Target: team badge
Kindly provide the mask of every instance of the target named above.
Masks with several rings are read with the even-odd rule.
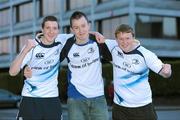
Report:
[[[88,52],[89,54],[94,52],[95,50],[94,51],[93,47],[92,47],[88,49]]]
[[[136,64],[135,65],[139,64],[139,60],[137,59],[132,59],[132,64]]]

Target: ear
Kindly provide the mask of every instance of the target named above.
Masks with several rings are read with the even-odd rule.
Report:
[[[72,33],[74,33],[73,29],[70,27],[71,34]]]

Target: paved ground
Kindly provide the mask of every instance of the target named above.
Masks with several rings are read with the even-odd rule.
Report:
[[[158,118],[158,120],[180,120],[180,106],[158,106],[158,107],[156,106],[155,108],[157,112]],[[18,109],[0,109],[0,120],[15,120],[16,115],[18,111]],[[66,109],[64,109],[63,113],[64,119],[62,120],[67,120],[67,113]],[[110,119],[108,120],[112,120],[111,117],[111,109],[109,112]]]
[[[171,98],[173,97],[164,98],[160,97],[162,98],[156,98],[154,101],[156,111],[158,116],[158,120],[180,120],[180,97],[174,98],[175,97]],[[9,109],[7,108],[3,108],[5,109],[0,109],[0,120],[15,120],[16,115],[18,111],[18,109],[13,108]],[[67,120],[67,109],[65,103],[63,106],[63,113],[64,119],[62,120]],[[110,119],[108,120],[112,120],[111,117],[111,107],[109,107],[109,113]]]

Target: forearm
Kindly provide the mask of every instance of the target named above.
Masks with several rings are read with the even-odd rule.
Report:
[[[104,43],[105,42],[105,38],[102,34],[98,32],[90,31],[89,34],[91,34],[95,36],[97,42],[100,43]]]
[[[111,53],[108,48],[106,44],[105,43],[101,43],[99,46],[100,50],[100,55],[101,53],[102,59],[103,59],[107,61],[112,61],[112,57]]]
[[[27,52],[23,50],[15,59],[10,66],[9,73],[11,76],[15,76],[16,75],[20,72],[21,66],[22,63],[25,56],[26,56]]]

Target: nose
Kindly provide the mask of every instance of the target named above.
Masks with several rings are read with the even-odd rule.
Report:
[[[123,43],[125,42],[125,39],[123,38],[122,37],[120,41],[122,42],[120,43]]]
[[[53,33],[53,29],[49,29],[51,30],[48,32]]]
[[[82,28],[79,28],[79,32],[81,33],[82,32]]]

